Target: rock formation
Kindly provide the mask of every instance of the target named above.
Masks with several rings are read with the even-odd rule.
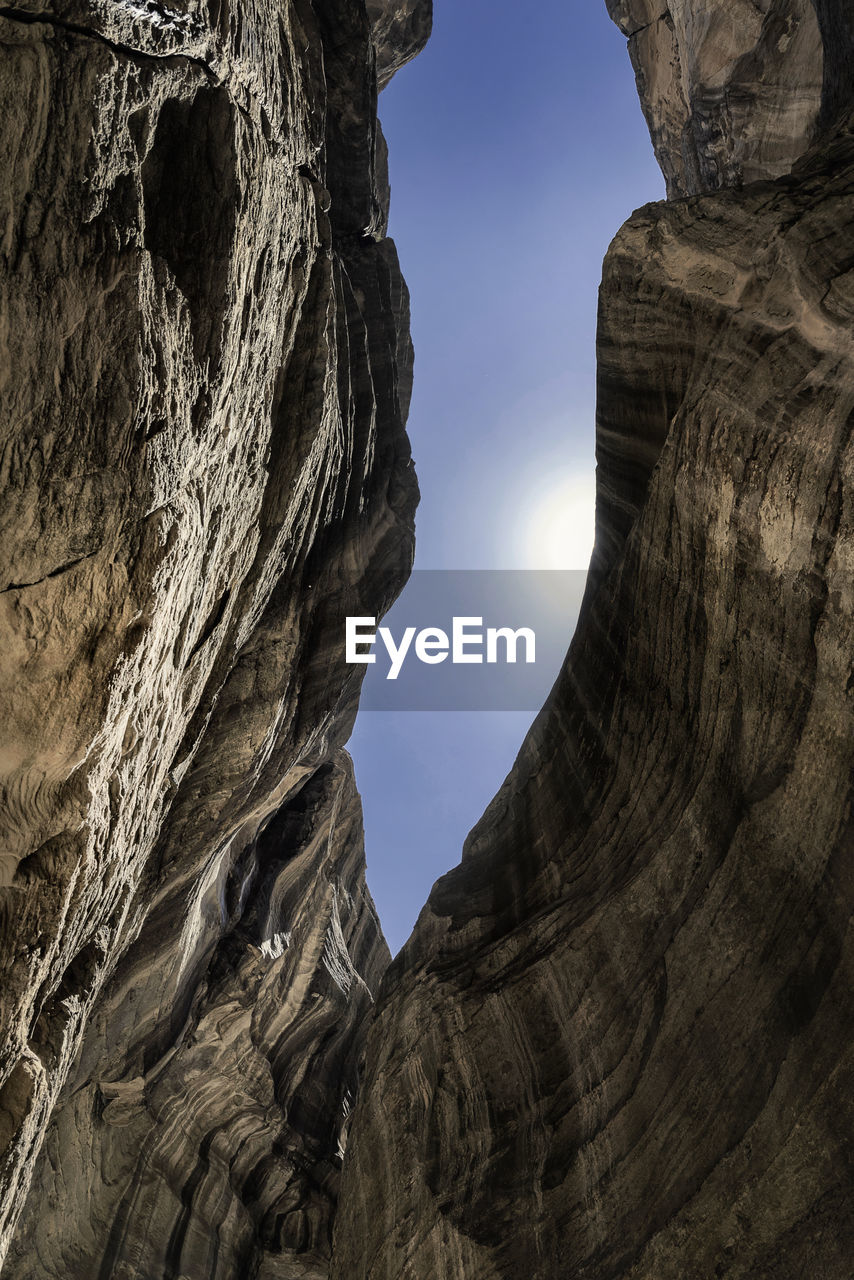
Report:
[[[429,38],[432,25],[432,3],[427,3],[423,0],[398,0],[392,5],[386,0],[367,0],[367,9],[372,25],[373,39],[377,51],[379,88],[385,87],[396,72],[421,50]]]
[[[629,39],[629,49],[653,144],[671,196],[715,189],[786,174],[812,141],[821,109],[824,60],[820,16],[812,0],[721,0],[706,6],[691,0],[607,0],[609,12]],[[833,0],[827,5],[841,13],[842,6]],[[834,37],[826,34],[828,50],[833,50]]]
[[[388,957],[364,883],[359,805],[341,745],[349,734],[359,689],[341,658],[345,614],[384,611],[410,569],[416,489],[404,427],[412,373],[406,293],[386,230],[388,190],[376,113],[376,89],[427,37],[430,5],[372,4],[373,28],[362,0],[225,1],[65,0],[51,9],[26,0],[0,9],[0,155],[2,162],[0,627],[0,783],[0,1265],[4,1278],[323,1276],[363,1015]]]
[[[416,489],[404,429],[411,372],[406,293],[386,231],[388,187],[375,95],[429,34],[430,0],[254,0],[248,5],[71,0],[48,12],[24,0],[2,10],[2,446],[0,991],[0,1269],[5,1280],[503,1280],[521,1273],[533,1280],[849,1280],[854,1249],[854,946],[854,667],[854,23],[845,0],[608,0],[626,36],[671,202],[641,209],[618,234],[605,261],[599,319],[597,543],[582,618],[557,685],[456,869],[437,884],[408,945],[391,967],[365,884],[360,809],[345,752],[359,687],[339,659],[346,613],[382,613],[409,570]]]
[[[599,320],[597,543],[585,606],[562,673],[501,791],[467,841],[461,865],[437,883],[409,942],[382,979],[346,1158],[333,1257],[334,1280],[510,1280],[747,1280],[849,1280],[854,1252],[854,938],[854,340],[854,138],[851,11],[844,1],[671,1],[656,7],[630,0],[610,6],[628,35],[645,111],[672,194],[692,197],[640,209],[618,234],[605,261]]]
[[[156,900],[145,928],[96,1006],[75,1075],[52,1120],[28,1204],[3,1276],[66,1277],[325,1277],[328,1273],[331,1224],[365,1014],[389,958],[364,882],[364,850],[360,806],[348,757],[341,751],[314,771],[241,854],[226,880],[199,883],[194,906],[216,921],[217,944],[206,958],[202,979],[188,980],[174,936],[181,896],[173,890]],[[176,949],[180,960],[162,971],[163,957]],[[184,919],[181,948],[196,920]]]

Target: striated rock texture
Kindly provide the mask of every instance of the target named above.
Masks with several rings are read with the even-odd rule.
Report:
[[[404,428],[412,370],[406,293],[386,230],[388,191],[376,114],[376,87],[426,36],[430,8],[409,23],[405,49],[393,45],[395,5],[378,5],[379,36],[361,0],[177,0],[173,6],[115,0],[68,0],[49,9],[26,0],[0,10],[0,158],[3,170],[0,274],[0,628],[0,1268],[9,1277],[279,1277],[323,1275],[363,1013],[388,957],[364,885],[358,803],[340,745],[349,734],[359,689],[341,659],[344,615],[385,610],[410,569],[416,488]]]
[[[355,1096],[362,1021],[389,958],[364,881],[364,849],[360,806],[347,753],[339,752],[298,787],[219,883],[203,882],[195,892],[203,911],[229,920],[200,977],[189,983],[182,969],[192,917],[185,920],[179,962],[168,968],[168,983],[150,961],[170,952],[180,896],[173,890],[155,900],[142,935],[96,1007],[73,1082],[52,1120],[27,1211],[3,1273],[18,1277],[168,1276],[209,1277],[326,1277],[333,1215],[349,1110]]]
[[[599,503],[596,556],[584,610],[563,671],[501,791],[467,841],[461,865],[437,883],[409,942],[383,979],[344,1168],[332,1273],[336,1280],[510,1280],[714,1280],[850,1280],[854,1242],[854,665],[854,123],[839,120],[850,86],[830,73],[825,65],[805,65],[789,86],[798,104],[803,84],[823,83],[829,128],[787,176],[776,176],[787,134],[791,160],[801,150],[800,105],[763,123],[764,101],[727,148],[741,172],[716,171],[724,190],[640,210],[617,235],[604,265],[599,324]],[[724,28],[735,5],[682,4],[685,31]],[[847,7],[822,5],[822,29],[843,29]],[[684,160],[680,149],[667,153],[675,174]]]
[[[387,0],[367,0],[368,13],[372,23],[373,37],[377,52],[379,88],[384,87],[398,70],[420,52],[429,38],[432,27],[432,0],[399,0],[391,5]]]
[[[654,146],[671,197],[732,186],[762,177],[785,175],[814,138],[821,110],[824,61],[821,3],[808,0],[718,0],[708,5],[692,0],[607,0],[609,12],[627,36],[638,87]],[[824,34],[828,59],[840,55],[838,35],[829,26]],[[829,0],[824,11],[844,12],[840,0]]]

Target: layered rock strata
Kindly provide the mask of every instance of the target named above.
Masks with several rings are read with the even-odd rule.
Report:
[[[748,126],[691,146],[699,161],[689,184],[708,193],[640,210],[617,235],[606,260],[600,297],[597,546],[586,603],[562,673],[501,791],[467,841],[461,865],[437,883],[409,942],[383,978],[346,1159],[332,1270],[335,1280],[491,1280],[523,1274],[534,1280],[709,1280],[713,1277],[849,1280],[854,1243],[850,1205],[854,1189],[854,822],[854,134],[836,47],[816,45],[815,32],[845,29],[847,8],[826,2],[799,33],[816,53],[787,78],[761,38],[751,36],[758,104]],[[733,4],[680,4],[687,54],[700,66],[712,31],[733,30]],[[656,130],[658,99],[644,101],[668,175],[684,174],[683,128]],[[802,112],[804,85],[824,87],[812,103],[809,127]],[[791,89],[778,116],[762,94]],[[753,6],[757,28],[780,6]]]
[[[220,880],[195,885],[196,908],[219,918],[219,941],[206,960],[202,977],[186,978],[187,936],[197,921],[186,917],[178,960],[164,972],[151,964],[169,954],[179,898],[174,889],[155,901],[145,929],[96,1006],[74,1078],[50,1125],[27,1209],[8,1257],[4,1276],[74,1278],[143,1276],[310,1278],[328,1276],[331,1226],[350,1110],[355,1097],[362,1025],[389,957],[364,880],[364,847],[360,806],[347,753],[339,752],[307,777]]]
[[[825,48],[829,59],[838,57],[838,36],[813,0],[719,0],[707,6],[692,0],[607,0],[609,12],[627,36],[638,87],[657,157],[665,176],[670,196],[714,190],[763,177],[784,175],[813,141],[821,112]],[[838,0],[829,0],[824,13],[843,13]]]
[[[359,688],[341,659],[343,616],[384,611],[409,572],[416,488],[404,428],[411,378],[407,296],[386,230],[388,191],[376,114],[377,81],[414,53],[430,13],[404,48],[376,36],[362,0],[155,5],[69,0],[49,10],[24,0],[0,10],[2,446],[0,719],[3,724],[0,889],[0,1257],[4,1277],[323,1275],[361,1019],[387,956],[364,885],[357,798],[337,747],[348,737]]]

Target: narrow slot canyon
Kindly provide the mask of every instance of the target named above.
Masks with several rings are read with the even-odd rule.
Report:
[[[25,0],[0,12],[0,1275],[3,1280],[517,1280],[849,1280],[852,1275],[854,778],[854,25],[847,0],[600,0],[590,10],[474,0],[455,11],[433,0],[60,0],[52,10]],[[384,674],[347,650],[353,623],[399,637],[401,702],[383,703]],[[542,632],[520,584],[571,580],[579,598]],[[459,636],[477,623],[503,630],[504,660],[472,660]],[[535,630],[542,682],[524,685]]]

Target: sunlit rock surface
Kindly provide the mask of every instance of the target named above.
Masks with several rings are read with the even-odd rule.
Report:
[[[783,73],[778,39],[766,63],[759,27],[779,5],[755,5],[754,82],[784,95],[779,117],[762,92],[686,186],[725,189],[640,210],[617,235],[605,262],[599,317],[599,503],[596,556],[585,608],[562,674],[504,786],[467,842],[461,865],[437,883],[409,942],[383,979],[345,1164],[332,1273],[336,1280],[516,1280],[850,1279],[854,1247],[854,823],[854,139],[836,47]],[[737,4],[681,4],[681,56],[702,70],[712,32],[733,28]],[[658,99],[644,99],[674,189],[686,174],[680,131],[661,129]],[[827,2],[818,9],[822,30],[850,31],[849,8]],[[815,49],[815,17],[803,10],[799,38]],[[811,149],[807,139],[820,117],[829,123]]]
[[[416,50],[417,38],[397,52],[384,28],[378,57],[363,0],[143,3],[73,0],[50,9],[26,1],[0,10],[0,162],[2,166],[0,651],[0,1266],[13,1277],[291,1276],[323,1274],[361,1018],[387,957],[364,886],[358,805],[339,745],[347,738],[359,691],[341,659],[344,614],[382,612],[409,570],[416,489],[404,428],[412,372],[406,293],[386,231],[388,189],[376,119],[376,77]]]
[[[821,19],[812,0],[718,0],[706,5],[693,0],[607,0],[609,12],[629,38],[629,47],[650,132],[671,196],[700,192],[787,173],[813,140],[821,108],[823,69]],[[827,42],[833,58],[835,38],[830,34]],[[839,0],[832,0],[828,8],[843,8]]]

